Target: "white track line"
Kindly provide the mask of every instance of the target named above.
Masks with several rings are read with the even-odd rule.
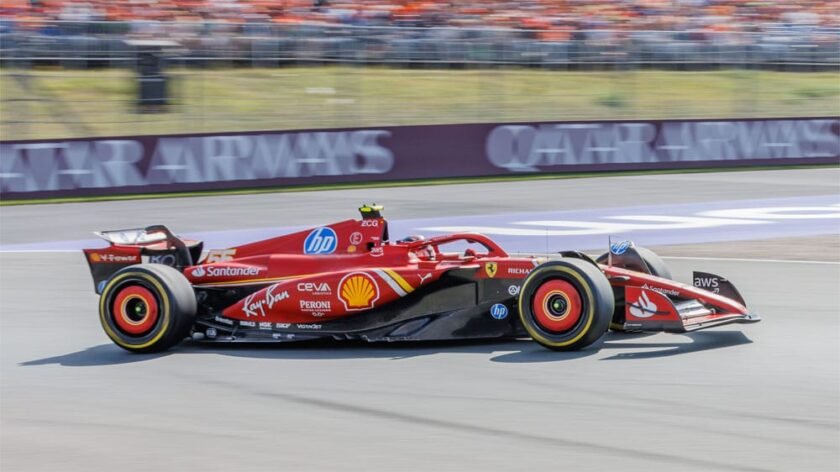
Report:
[[[677,256],[659,256],[664,259],[685,260],[710,261],[735,262],[785,263],[801,264],[840,265],[840,261],[821,261],[799,260],[769,259],[736,258],[714,257],[699,257]],[[32,250],[0,250],[0,254],[28,254],[33,253],[37,254],[64,253],[81,253],[81,249],[34,249]],[[511,253],[511,256],[526,256],[531,255],[547,257],[554,257],[558,254],[522,253]]]
[[[12,250],[0,249],[0,254],[4,253],[13,254],[43,253],[80,253],[83,251],[80,249],[41,249],[19,250]]]
[[[674,256],[659,256],[664,259],[689,260],[704,260],[719,261],[742,262],[755,262],[778,263],[809,264],[840,265],[840,261],[821,261],[799,260],[769,259],[734,258],[714,257],[696,257]]]
[[[822,261],[800,260],[768,259],[733,258],[717,257],[698,257],[676,256],[659,256],[664,259],[687,260],[695,260],[702,261],[707,260],[711,261],[734,262],[750,262],[773,263],[815,264],[828,265],[840,265],[840,261]],[[541,257],[557,257],[558,253],[523,253],[518,252],[514,253],[508,253],[512,256],[521,256],[526,257],[530,255]],[[594,258],[598,256],[585,251],[583,252]]]

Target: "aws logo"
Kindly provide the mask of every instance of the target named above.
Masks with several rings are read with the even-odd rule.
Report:
[[[340,299],[344,305],[347,311],[355,311],[373,308],[380,295],[378,284],[374,278],[367,273],[359,272],[347,274],[340,282],[338,289]]]

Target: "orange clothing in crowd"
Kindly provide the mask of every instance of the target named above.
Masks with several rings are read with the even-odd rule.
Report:
[[[38,24],[39,20],[108,21],[150,20],[163,21],[188,21],[330,23],[424,26],[454,26],[463,25],[512,27],[541,30],[546,38],[558,39],[567,36],[572,29],[652,29],[743,30],[769,24],[789,24],[840,27],[840,12],[836,0],[769,0],[755,1],[733,0],[354,0],[31,0],[0,0],[0,18],[10,19],[18,23]]]

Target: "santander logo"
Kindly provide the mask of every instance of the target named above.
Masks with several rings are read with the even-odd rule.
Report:
[[[246,277],[259,275],[262,269],[260,267],[248,266],[222,266],[210,265],[208,266],[200,266],[194,269],[191,273],[193,277],[201,278],[202,277],[214,278],[235,277]]]

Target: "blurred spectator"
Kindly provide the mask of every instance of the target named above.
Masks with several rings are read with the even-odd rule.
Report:
[[[772,0],[756,1],[734,0],[284,0],[75,0],[1,0],[0,19],[12,21],[21,28],[36,29],[46,20],[60,20],[74,22],[98,21],[157,22],[223,22],[235,24],[259,22],[429,27],[435,26],[516,28],[541,31],[540,36],[547,40],[562,40],[571,37],[575,31],[612,31],[616,33],[638,30],[682,31],[703,34],[761,31],[774,28],[793,29],[840,28],[840,11],[835,0]]]
[[[437,65],[506,63],[510,64],[588,67],[602,67],[629,64],[663,65],[676,67],[739,66],[752,62],[780,67],[838,67],[840,63],[840,13],[835,0],[567,0],[53,0],[0,0],[0,42],[7,52],[46,62],[57,56],[81,56],[74,64],[117,64],[126,39],[167,38],[180,45],[175,56],[190,57],[190,63],[245,61],[255,64],[282,64],[306,61],[433,64]]]

